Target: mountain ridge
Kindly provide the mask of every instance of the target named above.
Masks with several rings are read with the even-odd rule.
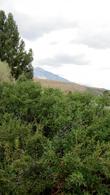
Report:
[[[70,82],[70,81],[62,77],[58,76],[58,75],[45,70],[39,67],[36,67],[34,70],[34,78],[43,79],[51,80],[56,81],[66,82]]]

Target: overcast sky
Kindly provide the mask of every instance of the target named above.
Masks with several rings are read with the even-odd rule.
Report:
[[[106,88],[110,89],[110,0],[0,0],[0,9],[3,9],[7,12],[12,12],[17,23],[18,24],[21,35],[25,41],[27,48],[32,48],[34,52],[34,61],[33,63],[34,67],[39,66],[47,70],[57,74],[66,78],[71,81],[91,86]]]

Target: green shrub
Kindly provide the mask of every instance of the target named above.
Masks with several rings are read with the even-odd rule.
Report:
[[[28,80],[21,79],[14,83],[0,83],[0,194],[25,195],[31,194],[32,195],[45,195],[50,194],[65,195],[63,194],[71,195],[75,194],[77,195],[102,194],[110,195],[110,110],[106,107],[109,106],[110,98],[109,94],[104,94],[100,96],[94,96],[90,94],[84,93],[69,94],[65,95],[61,91],[52,89],[42,89],[40,85]]]

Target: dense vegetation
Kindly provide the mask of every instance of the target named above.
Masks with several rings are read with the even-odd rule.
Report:
[[[17,82],[12,83],[0,83],[0,195],[29,195],[27,194],[35,195],[63,194],[72,195],[87,195],[91,194],[106,195],[110,195],[110,112],[109,108],[110,102],[110,98],[108,93],[96,97],[90,94],[83,93],[81,94],[75,93],[63,94],[61,91],[53,89],[44,89],[40,87],[40,85],[26,79],[25,82],[22,76]]]
[[[32,63],[31,65],[33,58],[32,53],[32,49],[31,49],[27,52],[25,49],[25,44],[23,40],[21,38],[19,33],[18,28],[12,14],[10,12],[7,17],[4,11],[0,10],[0,59],[1,61],[5,61],[9,64],[11,71],[12,76],[16,79],[23,73],[25,74],[27,78],[32,78],[33,76],[33,72]]]

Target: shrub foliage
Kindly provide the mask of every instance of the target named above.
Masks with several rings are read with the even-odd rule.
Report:
[[[110,195],[110,109],[109,111],[110,98],[109,93],[106,93],[97,97],[87,93],[79,94],[77,93],[64,95],[61,91],[50,89],[43,89],[40,85],[33,82],[20,79],[15,83],[0,83],[0,195],[6,195],[10,194],[15,195],[29,195],[27,194],[36,195],[50,195],[61,194],[74,195],[72,194],[81,195],[97,194],[100,195]]]

